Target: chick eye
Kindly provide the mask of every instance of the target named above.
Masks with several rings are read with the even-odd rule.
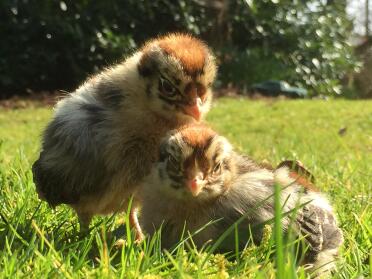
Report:
[[[217,174],[220,173],[222,164],[220,163],[218,163],[214,168],[212,172],[213,174]]]
[[[168,158],[168,162],[173,165],[177,165],[178,163],[178,162],[173,156],[169,155]]]
[[[160,85],[161,91],[167,95],[167,96],[172,97],[176,95],[177,91],[177,89],[166,79],[161,77],[160,80]]]

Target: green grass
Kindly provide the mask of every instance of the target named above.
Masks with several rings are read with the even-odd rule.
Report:
[[[162,252],[158,246],[158,237],[137,246],[128,237],[126,246],[122,249],[116,249],[113,244],[113,238],[110,233],[124,220],[122,215],[95,218],[95,227],[89,236],[82,238],[77,234],[78,225],[76,216],[68,207],[62,206],[53,211],[44,203],[40,203],[35,192],[30,167],[38,154],[41,132],[53,113],[47,108],[30,108],[17,110],[0,110],[0,277],[9,278],[27,277],[42,278],[51,277],[82,278],[93,277],[114,278],[155,278],[159,277],[184,278],[275,278],[275,267],[273,238],[270,227],[266,228],[264,240],[260,246],[250,246],[240,253],[229,255],[212,254],[206,250],[185,250],[182,244],[174,253]],[[299,159],[315,176],[318,187],[328,194],[336,209],[345,237],[345,244],[341,251],[341,260],[335,278],[358,278],[371,276],[372,225],[371,195],[372,191],[372,102],[336,100],[330,101],[250,101],[242,99],[221,99],[216,102],[208,118],[214,128],[229,139],[237,149],[260,161],[266,160],[275,165],[284,159]],[[294,266],[286,262],[290,257],[286,253],[280,257],[287,275]],[[296,268],[298,278],[306,278],[302,268]],[[346,127],[346,134],[340,135],[339,130]]]

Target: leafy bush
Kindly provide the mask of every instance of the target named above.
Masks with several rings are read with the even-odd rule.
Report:
[[[222,86],[231,83],[239,87],[248,87],[251,83],[271,79],[285,79],[293,83],[307,87],[315,94],[332,94],[340,92],[340,80],[344,74],[354,70],[357,65],[350,47],[346,42],[350,31],[350,24],[345,15],[345,1],[329,1],[325,4],[320,0],[295,1],[259,0],[212,1],[208,0],[180,1],[160,0],[148,1],[128,0],[86,1],[82,0],[68,1],[34,0],[2,0],[0,4],[0,36],[2,40],[0,47],[0,96],[29,88],[36,90],[45,89],[61,89],[70,90],[92,73],[121,59],[148,38],[171,31],[184,31],[193,33],[206,40],[216,51],[221,65],[219,79]]]
[[[232,45],[247,49],[242,55],[247,61],[246,72],[250,74],[251,79],[239,79],[240,82],[262,81],[266,79],[284,79],[292,83],[309,89],[313,95],[324,94],[341,94],[341,79],[348,73],[358,70],[360,65],[353,54],[353,50],[348,42],[351,29],[351,22],[347,19],[345,11],[346,1],[281,1],[269,0],[258,1],[236,1],[232,26]]]
[[[230,84],[243,89],[248,89],[251,84],[260,82],[268,79],[283,80],[289,80],[292,76],[294,71],[292,70],[284,64],[280,57],[271,53],[266,53],[260,48],[254,48],[243,50],[239,50],[235,48],[229,48],[223,50],[220,56],[224,61],[219,74],[219,78],[222,84]]]
[[[99,4],[91,5],[86,1],[73,1],[67,6],[66,2],[48,1],[1,1],[0,16],[6,22],[1,26],[0,33],[2,38],[6,38],[5,43],[0,45],[2,55],[0,59],[0,80],[3,86],[10,90],[21,90],[25,88],[42,89],[69,88],[85,78],[86,74],[95,70],[119,58],[133,47],[134,43],[131,37],[117,34],[113,31],[115,24],[106,24],[105,15],[101,14]]]

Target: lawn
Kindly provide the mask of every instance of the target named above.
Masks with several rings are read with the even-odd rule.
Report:
[[[160,277],[183,278],[275,278],[275,271],[272,256],[274,248],[269,228],[261,246],[250,246],[242,252],[227,255],[213,254],[205,250],[199,251],[191,249],[187,253],[182,246],[174,253],[162,252],[158,247],[157,239],[148,240],[141,245],[134,244],[128,236],[126,247],[122,249],[114,248],[111,232],[123,222],[123,215],[95,218],[93,231],[87,237],[80,237],[77,232],[78,227],[77,218],[68,207],[61,206],[53,210],[39,201],[35,191],[30,168],[38,154],[41,132],[52,115],[51,109],[43,107],[12,110],[0,109],[0,278],[32,277],[37,278],[55,277],[78,278],[98,277],[109,278],[156,278]],[[252,101],[244,99],[219,99],[215,104],[208,117],[212,126],[231,141],[237,149],[259,161],[266,160],[275,165],[284,159],[298,159],[312,172],[316,179],[318,187],[328,194],[336,209],[339,221],[345,236],[345,244],[341,251],[339,269],[334,278],[354,278],[369,277],[372,269],[372,212],[371,203],[372,183],[372,101],[321,100],[281,101]],[[300,278],[306,278],[301,267],[295,271]],[[292,267],[290,261],[286,266],[287,272]],[[294,275],[293,271],[286,278]]]

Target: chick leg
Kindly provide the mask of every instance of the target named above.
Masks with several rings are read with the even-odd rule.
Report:
[[[89,232],[89,226],[92,219],[92,215],[87,213],[81,213],[77,212],[78,216],[80,225],[80,232],[81,234],[85,234]]]
[[[136,242],[140,242],[144,239],[144,235],[140,226],[138,219],[138,209],[139,208],[135,207],[131,209],[129,219],[130,225],[135,231],[135,240]]]

